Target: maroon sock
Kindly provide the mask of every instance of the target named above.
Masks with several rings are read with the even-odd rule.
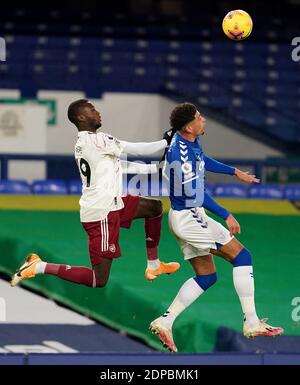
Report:
[[[146,218],[145,221],[146,246],[147,250],[147,259],[150,260],[154,260],[158,258],[158,245],[160,240],[162,221],[162,212],[161,214],[155,217],[151,218]]]
[[[68,265],[58,264],[47,263],[45,269],[45,274],[49,274],[57,276],[62,279],[76,283],[86,285],[90,287],[97,287],[98,283],[94,271],[90,268],[79,266],[72,266]]]

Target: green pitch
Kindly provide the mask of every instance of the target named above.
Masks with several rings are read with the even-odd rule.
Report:
[[[180,250],[174,238],[169,232],[165,213],[160,252],[160,258],[165,261],[181,261],[181,269],[174,275],[160,277],[152,283],[145,280],[144,273],[146,263],[143,220],[137,220],[130,230],[122,229],[120,242],[123,256],[114,262],[108,287],[101,289],[93,289],[67,282],[52,276],[41,276],[25,281],[24,284],[68,305],[79,311],[120,330],[141,338],[152,346],[162,350],[159,342],[148,330],[148,326],[151,321],[165,311],[184,281],[194,275],[188,262],[183,261]],[[300,216],[241,214],[235,215],[241,224],[242,232],[238,239],[251,251],[253,256],[257,311],[260,317],[270,317],[270,323],[284,327],[287,335],[300,335],[300,323],[293,322],[291,314],[293,309],[292,298],[299,296],[300,247],[299,238]],[[33,251],[39,253],[45,261],[77,265],[89,265],[86,235],[79,222],[79,214],[74,212],[1,210],[0,243],[1,248],[0,267],[1,271],[11,274],[22,261],[28,253]],[[174,327],[174,336],[179,352],[208,352],[214,349],[217,327],[224,326],[241,331],[242,315],[238,299],[232,285],[232,268],[228,263],[216,257],[218,282],[177,318]]]

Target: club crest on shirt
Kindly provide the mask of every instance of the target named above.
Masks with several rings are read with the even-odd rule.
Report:
[[[82,147],[80,146],[75,146],[75,151],[76,155],[82,155]]]
[[[192,170],[192,165],[193,164],[189,163],[185,162],[187,163],[183,163],[181,167],[183,173],[185,174],[189,174]]]
[[[116,251],[116,247],[115,244],[110,244],[109,247],[109,251],[113,253]]]
[[[120,144],[119,140],[118,140],[114,137],[106,134],[105,137],[107,141],[107,142],[112,143],[114,142],[115,143],[118,145]]]

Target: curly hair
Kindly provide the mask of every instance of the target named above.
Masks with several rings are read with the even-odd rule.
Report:
[[[190,103],[186,102],[178,105],[173,109],[170,115],[170,125],[173,129],[177,131],[182,129],[185,125],[194,119],[196,114],[197,110],[196,106]]]
[[[77,125],[78,123],[78,115],[79,115],[82,108],[86,106],[89,102],[87,99],[80,99],[71,103],[68,108],[68,113],[67,111],[68,118],[73,124]]]

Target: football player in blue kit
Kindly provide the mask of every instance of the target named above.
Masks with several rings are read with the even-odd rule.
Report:
[[[214,201],[205,190],[205,171],[234,175],[240,180],[247,183],[260,183],[255,176],[219,162],[209,157],[203,152],[199,137],[204,134],[205,126],[205,119],[192,103],[184,103],[176,106],[170,114],[170,124],[175,133],[166,155],[163,173],[169,184],[169,191],[171,206],[169,213],[169,226],[178,241],[185,259],[192,265],[195,275],[184,282],[172,303],[163,315],[151,322],[150,329],[170,351],[176,352],[177,348],[173,340],[172,331],[173,324],[178,315],[189,306],[210,287],[216,282],[217,278],[213,254],[223,258],[232,264],[233,270],[233,283],[241,304],[244,315],[243,333],[246,337],[267,336],[276,336],[282,334],[284,330],[279,327],[274,327],[267,324],[265,319],[260,320],[256,313],[254,297],[254,283],[251,253],[233,236],[240,233],[240,225],[231,213]],[[204,208],[225,220],[228,230],[220,223],[214,220],[207,215]]]

